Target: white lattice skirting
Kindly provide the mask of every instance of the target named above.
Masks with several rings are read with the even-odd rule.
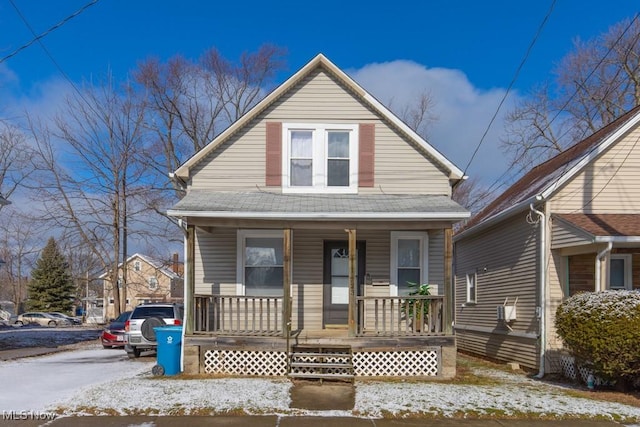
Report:
[[[436,349],[419,351],[358,352],[353,353],[354,372],[357,377],[378,376],[437,376],[439,371],[440,352]],[[263,351],[206,350],[204,354],[204,372],[210,374],[224,374],[254,376],[285,376],[287,372],[287,357],[285,352]]]

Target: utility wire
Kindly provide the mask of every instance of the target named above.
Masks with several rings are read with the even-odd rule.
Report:
[[[603,56],[591,70],[585,78],[584,82],[588,81],[598,69],[632,26],[639,16],[637,12],[636,14],[624,30],[618,37]],[[545,132],[560,115],[577,95],[581,87],[576,87],[572,94],[570,96],[557,111],[553,117],[548,122],[541,132]],[[492,192],[498,189],[502,184],[499,182],[510,172],[512,167],[516,165],[526,154],[526,149],[519,157],[512,162],[510,168],[492,183],[489,187],[489,192]],[[615,89],[614,87],[609,87],[603,96],[604,99],[609,93]],[[567,135],[573,128],[568,128],[559,138],[560,139]],[[640,36],[639,32],[632,44],[635,44]],[[521,168],[518,173],[515,174],[516,176],[527,168]],[[621,71],[621,67],[617,72],[615,78]],[[585,135],[584,133],[583,133],[583,140]]]
[[[9,0],[9,1],[25,25],[34,36],[34,38],[28,45],[37,42],[58,70],[76,92],[81,99],[88,105],[91,110],[96,112],[91,104],[85,97],[68,75],[58,63],[43,43],[41,39],[54,29],[59,27],[72,18],[78,15],[91,6],[97,3],[100,0],[94,0],[84,6],[73,14],[66,18],[58,24],[39,36],[37,36],[33,28],[29,23],[26,18],[21,12],[13,0]]]
[[[93,0],[78,10],[44,32],[39,35],[35,35],[34,31],[29,27],[32,33],[35,37],[27,43],[21,46],[6,56],[0,59],[1,64],[21,51],[27,48],[33,44],[43,38],[69,21],[83,12],[88,8],[96,3],[100,0]],[[9,0],[11,4],[18,13],[24,22],[26,23],[25,19],[22,15],[13,1],[14,0]]]
[[[497,116],[501,108],[509,94],[530,54],[541,33],[553,10],[557,0],[553,0],[547,13],[539,26],[537,31],[527,50],[510,83],[495,112],[481,138],[464,170],[463,175],[465,175],[468,169],[473,161]]]

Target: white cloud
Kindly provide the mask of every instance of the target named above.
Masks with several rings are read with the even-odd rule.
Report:
[[[484,91],[474,87],[465,74],[459,70],[440,68],[430,68],[412,61],[397,60],[390,62],[369,64],[357,70],[350,70],[349,74],[353,78],[382,103],[394,107],[401,107],[415,102],[417,96],[424,92],[429,93],[435,102],[434,111],[437,120],[430,125],[428,132],[431,144],[462,170],[466,167],[471,158],[507,89],[498,88]],[[499,138],[503,130],[503,116],[511,107],[516,97],[512,93],[503,106],[467,172],[470,177],[479,179],[486,184],[490,184],[506,170],[507,158],[499,149]]]

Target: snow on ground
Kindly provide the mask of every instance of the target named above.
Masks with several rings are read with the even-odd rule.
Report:
[[[4,392],[0,396],[0,411],[55,411],[66,415],[135,414],[161,415],[196,414],[222,414],[232,412],[242,412],[250,414],[284,414],[377,417],[387,414],[401,416],[413,414],[440,416],[459,416],[462,412],[475,416],[503,416],[525,414],[536,414],[549,417],[596,417],[640,423],[640,408],[631,406],[570,396],[566,387],[533,380],[521,374],[479,369],[478,374],[495,378],[500,385],[476,385],[450,384],[437,382],[357,381],[355,405],[353,411],[309,411],[289,408],[291,382],[285,379],[228,378],[182,379],[178,377],[155,377],[150,373],[156,357],[145,357],[130,361],[122,350],[103,350],[93,343],[89,348],[46,356],[3,363],[0,367],[0,376],[4,385],[10,385],[11,393]]]
[[[154,364],[152,358],[147,362],[130,361],[123,350],[105,350],[94,344],[91,348],[62,352],[40,357],[26,358],[4,362],[0,366],[0,375],[4,389],[0,396],[0,411],[43,411],[58,401],[73,400],[84,386],[94,386],[149,371]]]

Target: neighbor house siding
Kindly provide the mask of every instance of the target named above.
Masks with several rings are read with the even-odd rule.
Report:
[[[640,211],[640,149],[636,146],[640,136],[640,130],[636,129],[626,135],[623,140],[615,144],[578,174],[553,197],[552,205],[554,213],[597,213],[601,214],[612,213],[622,214],[627,213],[634,214]]]
[[[312,73],[207,156],[191,170],[191,189],[214,189],[218,191],[256,191],[256,187],[265,187],[266,122],[335,123],[347,123],[352,124],[375,123],[374,187],[359,188],[359,193],[436,194],[450,195],[451,189],[447,172],[410,142],[408,138],[389,125],[326,72],[318,70]],[[268,191],[279,191],[279,187],[270,187]]]
[[[455,272],[456,318],[455,322],[459,348],[465,351],[481,354],[501,360],[518,362],[523,365],[532,368],[537,367],[537,351],[536,342],[538,323],[536,316],[538,272],[536,238],[539,232],[537,226],[528,223],[526,219],[528,211],[517,214],[500,224],[455,242],[456,263]],[[511,332],[504,323],[497,320],[496,307],[504,304],[506,297],[511,305],[517,297],[517,319],[510,324]],[[477,272],[477,304],[466,304],[466,274]]]

